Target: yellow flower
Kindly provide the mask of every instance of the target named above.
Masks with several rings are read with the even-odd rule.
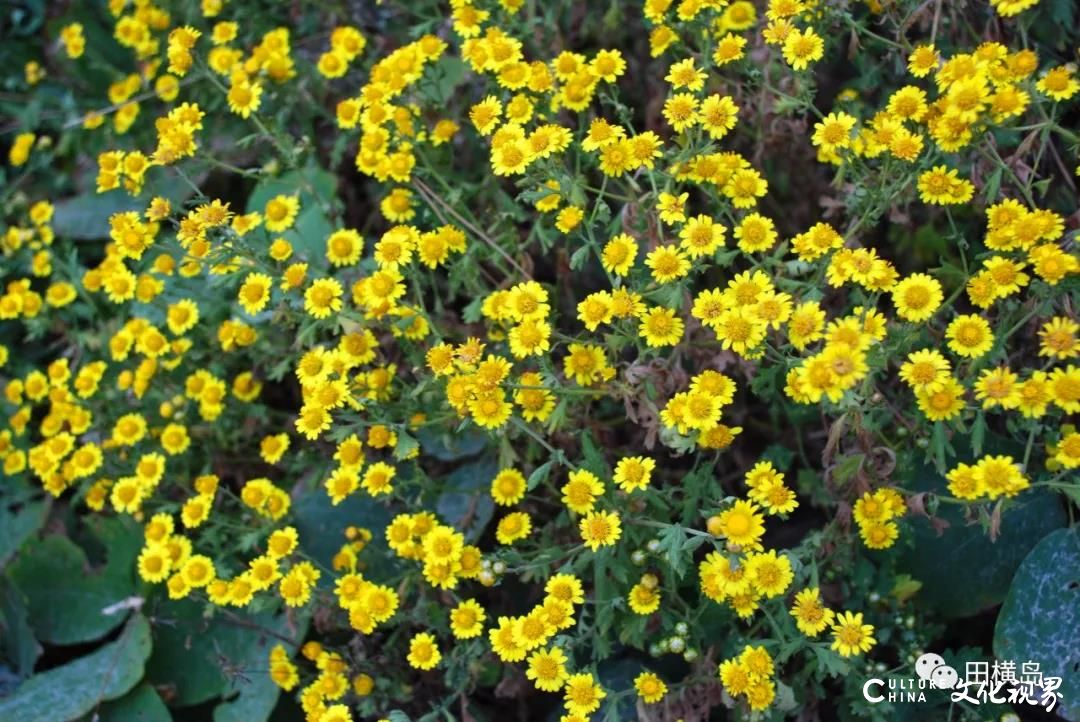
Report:
[[[1040,92],[1056,101],[1062,101],[1070,99],[1080,91],[1080,82],[1073,75],[1073,69],[1068,66],[1058,66],[1047,71],[1035,86]]]
[[[591,511],[581,521],[579,525],[582,539],[586,547],[593,551],[597,550],[602,546],[610,546],[615,544],[621,536],[621,528],[619,515],[615,512]]]
[[[566,679],[564,689],[564,698],[567,708],[571,713],[587,717],[599,708],[602,700],[606,697],[606,693],[593,676],[588,673],[579,673],[570,676]]]
[[[300,206],[298,197],[294,195],[278,195],[268,201],[263,212],[265,228],[269,231],[275,233],[281,232],[291,228],[297,216]]]
[[[671,65],[668,74],[664,78],[675,90],[684,88],[694,91],[703,89],[707,73],[695,67],[694,58],[687,58]]]
[[[438,665],[441,660],[441,655],[434,636],[428,633],[419,633],[410,640],[407,661],[411,667],[421,670],[429,670]]]
[[[529,655],[526,677],[534,682],[537,689],[548,692],[556,692],[561,689],[569,676],[566,669],[567,658],[564,652],[556,646],[545,650],[538,650]]]
[[[326,258],[334,267],[342,267],[356,264],[359,260],[363,249],[363,240],[358,232],[352,229],[342,229],[334,232],[326,240]]]
[[[933,168],[921,174],[918,181],[918,188],[921,199],[927,203],[939,205],[953,205],[967,203],[974,194],[974,186],[969,180],[959,178],[958,173],[955,169],[948,169],[944,164]]]
[[[764,532],[763,519],[756,505],[751,502],[739,499],[735,501],[730,507],[719,514],[718,528],[720,535],[726,538],[731,544],[750,550],[763,548],[759,541]]]
[[[520,471],[514,468],[507,468],[500,471],[491,482],[491,495],[496,504],[510,506],[517,503],[524,497],[526,489],[526,480]]]
[[[920,273],[914,273],[901,281],[891,290],[893,301],[896,306],[898,315],[904,320],[915,323],[928,320],[939,307],[944,297],[940,283],[935,279],[926,274]]]
[[[269,302],[272,279],[267,275],[260,273],[250,273],[245,279],[238,292],[238,301],[248,314],[255,315],[264,309]]]
[[[24,165],[29,158],[30,153],[36,139],[36,134],[29,132],[17,134],[9,150],[9,161],[12,166],[17,167]]]
[[[262,86],[257,82],[253,83],[243,76],[234,78],[227,94],[227,100],[230,110],[237,115],[245,119],[258,110],[261,104]]]
[[[805,70],[811,63],[821,59],[824,53],[824,41],[815,32],[812,28],[808,28],[804,31],[797,29],[791,31],[783,42],[783,57],[794,70]]]
[[[661,219],[665,223],[671,224],[686,221],[685,209],[685,205],[689,197],[689,193],[684,193],[677,195],[662,192],[659,194],[657,202],[657,209]]]
[[[721,224],[715,222],[709,216],[699,215],[689,219],[680,231],[679,236],[681,240],[680,247],[693,259],[712,255],[724,244],[727,229]]]
[[[931,44],[915,46],[908,58],[908,69],[914,76],[920,78],[924,77],[937,68],[940,61],[939,55],[935,47]]]
[[[920,410],[932,421],[938,421],[950,419],[958,416],[965,406],[964,398],[965,390],[963,386],[950,376],[943,381],[941,387],[934,391],[925,390],[916,392],[916,397]]]
[[[570,472],[567,483],[562,487],[562,502],[572,511],[579,514],[584,514],[592,511],[596,500],[604,491],[603,483],[592,473],[583,469],[578,469]]]
[[[670,96],[662,108],[662,115],[676,132],[683,132],[697,123],[699,119],[698,110],[698,99],[687,92]]]
[[[628,604],[634,613],[640,615],[649,615],[653,613],[659,608],[661,601],[661,593],[658,585],[658,581],[654,575],[644,575],[641,581],[632,587],[628,595]]]
[[[568,354],[564,359],[564,372],[567,377],[572,379],[581,386],[589,386],[602,381],[607,381],[614,377],[615,371],[608,365],[602,347],[594,345],[571,343],[568,347]]]
[[[584,212],[581,208],[574,206],[568,206],[559,211],[556,218],[556,228],[563,233],[569,233],[579,225],[584,218]]]
[[[531,532],[532,526],[530,516],[524,512],[512,512],[501,519],[497,525],[496,538],[500,544],[509,545],[527,537]]]
[[[944,386],[951,373],[951,364],[940,352],[934,349],[924,349],[911,353],[900,368],[900,378],[917,392],[932,392],[938,390]]]
[[[645,339],[647,345],[651,347],[674,346],[682,339],[684,328],[683,320],[677,316],[673,310],[661,307],[654,307],[640,316],[639,334]]]
[[[960,315],[951,322],[945,331],[949,347],[954,353],[969,358],[979,358],[990,350],[994,342],[994,337],[989,323],[980,316],[972,315]]]
[[[655,460],[649,457],[635,456],[633,457],[624,457],[617,463],[614,474],[614,481],[622,490],[628,493],[647,488],[650,482],[652,473],[655,468]]]
[[[822,604],[818,587],[803,589],[795,595],[794,604],[790,613],[795,620],[799,631],[808,636],[815,636],[833,623],[834,612]]]
[[[477,637],[482,633],[486,614],[483,608],[474,600],[461,601],[450,613],[450,621],[451,631],[456,639],[469,639]]]
[[[687,275],[691,267],[690,261],[679,248],[672,245],[663,245],[655,248],[646,256],[646,264],[652,271],[652,277],[658,283],[665,283],[682,278]]]
[[[304,307],[308,314],[317,319],[327,319],[331,314],[341,310],[343,290],[340,283],[335,278],[322,278],[314,281],[304,293]]]
[[[1061,360],[1074,358],[1080,355],[1080,324],[1065,316],[1056,316],[1043,324],[1039,332],[1040,346],[1039,355]]]
[[[367,493],[373,496],[392,493],[393,489],[392,481],[396,473],[396,469],[392,466],[383,462],[378,462],[373,464],[364,472],[361,483]]]
[[[868,624],[864,624],[862,613],[845,612],[839,613],[831,626],[833,637],[831,648],[843,657],[855,656],[868,651],[874,646],[875,642],[873,635],[874,627]]]
[[[639,697],[647,704],[654,704],[658,702],[663,698],[667,691],[667,686],[663,680],[653,672],[646,671],[639,674],[634,681],[634,687]]]
[[[481,135],[490,135],[498,123],[502,112],[502,104],[493,96],[488,96],[482,101],[474,105],[469,112],[469,116],[474,126]]]
[[[851,133],[857,121],[853,116],[843,112],[832,112],[822,120],[815,124],[812,139],[814,145],[828,151],[833,151],[850,147],[852,138]]]

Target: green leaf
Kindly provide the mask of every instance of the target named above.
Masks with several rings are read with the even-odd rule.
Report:
[[[49,509],[49,500],[25,500],[21,495],[9,494],[5,491],[4,497],[0,502],[0,569],[15,554],[26,540],[43,526]]]
[[[281,641],[266,635],[260,635],[260,642],[249,644],[245,652],[231,662],[245,671],[234,679],[225,692],[227,699],[216,707],[213,714],[213,722],[264,722],[274,710],[281,690],[271,679],[267,670],[268,649]],[[262,619],[263,627],[277,633],[290,636],[294,639],[302,639],[308,624],[308,617],[304,617],[299,624],[299,629],[290,630],[288,620],[284,614],[273,618],[266,617]],[[290,655],[296,654],[296,645],[284,644]],[[229,697],[234,689],[238,691],[235,697]]]
[[[150,625],[140,613],[131,618],[118,639],[79,659],[30,678],[11,695],[0,700],[0,719],[22,722],[56,722],[60,720],[74,720],[88,713],[103,701],[119,698],[135,686],[143,676],[144,665],[151,651]]]
[[[837,652],[816,646],[812,648],[820,669],[828,676],[833,677],[842,677],[848,674],[850,670],[850,666]]]
[[[842,458],[833,468],[833,477],[838,483],[845,484],[852,479],[862,465],[865,459],[865,454],[857,453]]]
[[[570,262],[570,266],[571,270],[578,270],[584,263],[588,257],[590,250],[589,246],[586,245],[579,248],[571,255]]]
[[[203,605],[191,600],[164,602],[154,615],[156,621],[153,632],[153,653],[147,665],[147,679],[156,687],[168,690],[167,696],[172,706],[188,706],[212,700],[224,690],[226,681],[221,670],[221,661],[218,654],[227,642],[221,634],[223,625],[213,625],[203,617]]]
[[[1053,710],[1067,720],[1080,720],[1080,529],[1058,529],[1043,538],[1024,559],[1016,573],[998,617],[994,633],[993,647],[996,658],[1016,661],[1018,670],[1023,662],[1039,662],[1043,676],[1056,676],[1062,679],[1060,704]]]
[[[406,433],[402,432],[398,434],[398,440],[394,450],[394,457],[398,460],[403,460],[408,458],[414,452],[419,449],[420,445],[416,438]]]
[[[210,618],[203,616],[205,604],[191,600],[164,601],[154,615],[161,622],[154,627],[154,652],[147,665],[147,678],[156,687],[169,689],[170,705],[180,707],[204,703],[220,696],[231,698],[238,690],[241,695],[228,701],[221,720],[243,719],[244,710],[259,711],[264,707],[251,696],[272,696],[275,691],[261,685],[267,675],[269,650],[280,640],[265,630],[297,639],[303,630],[290,631],[285,617],[276,617],[270,611],[227,618],[222,615]]]
[[[975,457],[981,457],[987,431],[987,425],[984,412],[980,410],[977,414],[972,426],[971,435],[971,444],[973,453]]]
[[[62,645],[82,643],[100,638],[124,621],[124,613],[104,614],[104,609],[131,596],[134,591],[133,571],[130,563],[124,568],[113,566],[97,572],[91,572],[84,551],[65,536],[51,535],[24,549],[10,567],[9,577],[27,597],[30,623],[38,639],[48,643]]]
[[[440,518],[456,527],[465,534],[467,540],[471,542],[478,538],[492,518],[494,511],[494,504],[489,492],[491,482],[498,471],[498,466],[493,459],[482,459],[461,466],[444,479],[441,493],[436,502],[436,510]]]
[[[583,466],[589,471],[593,473],[603,480],[612,477],[609,469],[604,455],[597,446],[590,432],[584,431],[581,437],[583,460]]]
[[[1003,171],[1001,167],[997,167],[988,178],[985,185],[984,192],[986,198],[996,198],[1000,189]]]
[[[627,693],[634,688],[634,679],[643,669],[641,663],[629,657],[620,656],[601,663],[597,669],[597,679],[607,693],[607,697],[592,719],[611,720],[616,721],[636,719],[634,703],[635,695]]]
[[[28,621],[28,612],[25,598],[20,590],[4,577],[0,577],[0,641],[2,648],[3,657],[19,676],[25,678],[32,673],[34,665],[42,650],[34,636]]]
[[[550,474],[551,469],[555,463],[554,458],[537,467],[529,476],[527,482],[527,488],[530,492],[546,479]]]
[[[263,212],[268,201],[278,195],[295,195],[299,189],[300,209],[293,227],[282,234],[294,247],[300,256],[315,263],[325,264],[325,240],[336,229],[329,217],[329,206],[337,194],[337,180],[333,174],[316,166],[310,166],[303,169],[286,172],[277,177],[263,180],[256,186],[247,202],[247,212]]]
[[[416,435],[426,456],[432,456],[442,461],[455,461],[478,454],[488,444],[488,437],[484,434],[471,427],[458,434],[441,434],[429,427],[419,429]]]
[[[144,682],[140,684],[121,698],[103,705],[100,711],[100,722],[171,722],[172,718],[167,707],[152,686]]]
[[[345,542],[344,530],[350,525],[365,528],[371,531],[373,539],[361,554],[361,559],[366,565],[365,574],[376,580],[386,577],[392,568],[390,562],[391,556],[386,543],[384,531],[391,518],[390,510],[368,497],[354,494],[335,506],[321,489],[302,494],[293,506],[293,514],[302,550],[326,568],[331,568],[333,558]],[[332,585],[332,580],[324,574],[319,582],[320,586]]]
[[[97,240],[109,238],[109,217],[120,212],[145,210],[154,196],[163,196],[178,207],[192,194],[190,188],[172,173],[150,174],[142,193],[134,197],[119,189],[100,194],[88,193],[55,203],[52,224],[57,236],[78,240]]]
[[[438,67],[440,71],[437,84],[436,92],[441,105],[452,98],[456,87],[464,81],[467,67],[460,59],[446,54],[439,62]]]
[[[659,550],[663,555],[668,565],[677,578],[682,578],[685,572],[685,563],[687,555],[683,553],[687,534],[681,525],[675,524],[667,527],[661,532],[658,538],[660,546]]]

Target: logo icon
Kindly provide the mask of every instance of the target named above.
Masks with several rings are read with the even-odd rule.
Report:
[[[937,689],[953,689],[959,681],[959,674],[955,669],[947,665],[943,657],[934,653],[926,653],[919,657],[915,665],[915,671],[919,678]]]

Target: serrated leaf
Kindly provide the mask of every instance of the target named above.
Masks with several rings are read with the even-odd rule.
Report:
[[[576,250],[571,256],[569,264],[572,270],[577,270],[581,268],[588,256],[590,249],[588,246],[582,246]]]
[[[812,647],[816,659],[820,668],[827,676],[836,677],[842,677],[848,674],[850,666],[837,652],[819,647]]]
[[[535,469],[528,478],[527,483],[527,490],[532,491],[549,476],[552,467],[555,463],[555,460],[549,460]]]
[[[684,529],[679,525],[675,524],[665,528],[658,537],[660,548],[668,565],[677,578],[681,578],[684,573],[684,564],[683,547],[686,535]]]

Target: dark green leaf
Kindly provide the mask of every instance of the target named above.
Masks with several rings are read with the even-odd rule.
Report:
[[[464,532],[467,540],[472,541],[478,538],[493,516],[494,504],[489,492],[491,482],[498,471],[498,466],[493,459],[482,459],[459,467],[443,481],[442,491],[436,502],[436,510],[440,518]]]
[[[41,647],[35,638],[29,624],[25,598],[19,589],[4,577],[0,577],[0,641],[2,645],[3,657],[20,677],[27,677],[32,673],[34,665],[41,652]]]
[[[333,505],[327,495],[321,489],[303,494],[293,506],[295,525],[299,535],[301,548],[325,568],[331,568],[333,558],[345,542],[344,530],[350,525],[365,528],[371,531],[373,539],[360,556],[366,565],[366,573],[377,580],[389,573],[390,555],[386,544],[384,531],[391,518],[391,512],[384,506],[369,497],[359,494],[353,494],[337,505]],[[320,586],[332,585],[332,580],[324,574],[319,582]]]
[[[1023,662],[1039,662],[1043,676],[1056,676],[1062,678],[1060,703],[1054,712],[1072,721],[1080,719],[1080,532],[1073,528],[1056,530],[1041,540],[1025,558],[1016,573],[998,617],[994,635],[994,653],[999,659],[1015,661],[1018,669]]]
[[[51,535],[25,548],[11,565],[9,575],[28,600],[30,624],[39,640],[54,644],[76,644],[100,638],[125,620],[124,613],[105,614],[103,610],[131,596],[135,589],[131,564],[95,572],[91,571],[83,550],[65,536]]]
[[[119,698],[131,689],[143,676],[144,666],[151,649],[150,628],[145,618],[140,614],[132,617],[118,639],[83,657],[30,678],[11,695],[0,700],[0,719],[22,722],[54,722],[78,719],[104,701]]]
[[[922,604],[948,617],[954,618],[972,615],[985,608],[1002,602],[1009,587],[1010,581],[1023,559],[1041,538],[1065,524],[1066,516],[1058,495],[1043,489],[1024,492],[1006,506],[1001,518],[999,537],[993,542],[981,525],[966,523],[962,505],[941,504],[936,514],[950,524],[939,536],[928,518],[916,517],[911,520],[913,544],[902,552],[898,568],[923,584],[915,598]],[[920,491],[945,492],[947,481],[927,465],[917,465],[905,485]]]
[[[100,722],[171,722],[172,718],[167,707],[152,686],[146,683],[142,683],[122,697],[114,701],[106,703],[100,708]]]
[[[243,700],[235,707],[224,713],[227,719],[237,719],[228,715],[248,709],[262,709],[260,705],[244,695],[248,685],[259,684],[259,678],[266,676],[269,651],[279,639],[261,630],[269,630],[296,639],[303,630],[289,631],[284,620],[266,612],[229,617],[219,616],[208,618],[203,615],[205,604],[190,600],[164,601],[155,613],[154,652],[147,665],[147,678],[156,686],[168,688],[172,692],[169,705],[181,707],[203,703],[220,696],[228,698],[240,691]],[[261,686],[253,689],[259,694],[272,695],[272,691]]]
[[[48,500],[25,500],[6,494],[0,501],[0,569],[4,566],[10,558],[21,547],[25,540],[35,533],[44,524],[49,507]]]

